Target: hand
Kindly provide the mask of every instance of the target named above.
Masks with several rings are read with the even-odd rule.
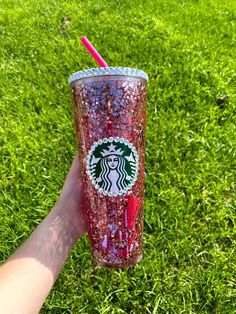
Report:
[[[86,225],[82,211],[83,210],[82,205],[83,190],[82,183],[80,167],[78,153],[73,161],[72,165],[67,176],[60,196],[53,210],[53,211],[69,224],[73,228],[75,232],[75,236],[78,238],[85,233],[87,229]]]
[[[73,246],[81,235],[86,232],[86,227],[82,211],[82,203],[83,191],[78,156],[76,155],[66,179],[60,196],[56,204],[53,209],[36,228],[30,236],[8,259],[0,268],[0,313],[38,313],[61,270]]]

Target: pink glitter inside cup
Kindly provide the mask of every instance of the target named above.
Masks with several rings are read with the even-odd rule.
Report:
[[[93,259],[97,264],[107,267],[125,268],[134,265],[142,259],[143,213],[144,199],[144,153],[145,143],[146,109],[147,76],[145,72],[128,68],[115,68],[109,67],[104,69],[92,69],[75,73],[69,80],[71,87],[74,103],[74,110],[76,130],[85,196],[84,203],[84,214],[88,224],[88,231]]]

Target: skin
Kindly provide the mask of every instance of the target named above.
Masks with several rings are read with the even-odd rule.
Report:
[[[47,216],[33,232],[30,236],[5,262],[0,268],[0,313],[15,314],[23,313],[26,314],[38,313],[58,276],[72,248],[76,242],[87,230],[83,215],[81,206],[82,198],[82,187],[80,170],[78,156],[76,156],[73,162],[64,184],[60,197],[52,210]]]

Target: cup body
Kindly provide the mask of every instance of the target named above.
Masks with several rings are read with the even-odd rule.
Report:
[[[110,74],[86,77],[75,80],[70,83],[73,98],[75,126],[80,159],[84,192],[83,211],[88,227],[88,233],[93,259],[95,263],[105,267],[125,268],[134,265],[142,259],[144,207],[144,169],[146,114],[146,102],[147,82],[144,78],[131,75],[114,75]]]

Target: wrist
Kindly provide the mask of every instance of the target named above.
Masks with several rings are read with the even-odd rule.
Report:
[[[63,224],[65,229],[75,241],[79,239],[85,232],[84,222],[83,219],[79,219],[82,217],[74,217],[74,215],[64,206],[58,202],[57,202],[52,210],[52,214],[62,221]]]

